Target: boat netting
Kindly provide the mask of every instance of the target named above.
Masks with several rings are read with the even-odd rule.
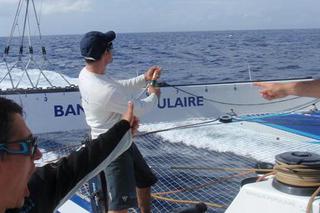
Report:
[[[153,212],[173,212],[177,209],[187,207],[195,203],[204,202],[209,208],[208,212],[224,212],[240,190],[241,181],[246,178],[256,175],[244,169],[254,168],[258,161],[272,161],[275,155],[287,151],[312,151],[320,154],[320,148],[317,141],[311,138],[308,142],[305,137],[268,127],[272,124],[270,115],[268,119],[259,117],[259,119],[252,123],[254,117],[250,117],[240,118],[235,122],[226,125],[216,121],[202,126],[196,126],[188,125],[188,128],[171,128],[169,133],[157,131],[151,134],[142,133],[135,138],[135,142],[150,166],[158,178],[158,182],[152,189],[154,199],[152,204]],[[80,139],[85,134],[77,132],[60,133],[69,137],[61,141],[61,134],[48,134],[42,139],[43,143],[39,146],[43,148],[45,153],[42,162],[49,162],[67,154],[80,147],[79,143],[74,144],[75,138]],[[87,183],[77,192],[89,202],[90,195]],[[199,146],[207,137],[211,138],[210,146]],[[291,116],[285,115],[280,119],[287,119]],[[183,138],[186,140],[172,140],[172,138]],[[55,142],[59,141],[68,145],[64,145]],[[286,122],[291,125],[290,119]],[[320,119],[316,115],[314,119]],[[260,125],[268,121],[265,125]],[[191,144],[189,140],[194,140]]]
[[[210,209],[209,212],[224,212],[226,207],[229,205],[240,189],[240,183],[242,179],[251,175],[246,172],[222,171],[213,171],[200,168],[210,168],[214,167],[225,168],[253,168],[256,161],[250,158],[243,157],[230,152],[225,152],[221,153],[204,149],[200,149],[193,146],[187,146],[182,143],[174,143],[164,140],[160,137],[152,135],[147,135],[142,137],[138,138],[137,143],[149,164],[156,174],[159,180],[153,189],[153,194],[155,198],[153,202],[153,206],[154,212],[170,212],[174,209],[186,207],[188,203],[195,203],[202,202],[207,203]]]

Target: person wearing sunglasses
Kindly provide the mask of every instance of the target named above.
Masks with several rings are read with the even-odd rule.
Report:
[[[113,56],[113,42],[116,37],[115,32],[111,31],[104,33],[96,31],[92,31],[85,34],[80,41],[80,46],[81,54],[84,58],[86,63],[79,75],[79,88],[82,99],[82,105],[84,109],[87,123],[91,129],[91,134],[92,138],[96,138],[103,132],[107,130],[113,125],[120,120],[122,114],[126,109],[126,103],[131,99],[135,104],[135,114],[139,117],[145,113],[150,111],[157,106],[160,89],[151,85],[147,86],[148,81],[154,81],[158,79],[161,71],[161,67],[155,66],[151,67],[143,74],[131,79],[123,80],[113,80],[107,72],[107,66],[112,62]],[[138,205],[142,213],[147,213],[151,212],[151,191],[150,187],[156,183],[157,179],[146,162],[135,144],[133,142],[129,149],[124,146],[123,149],[124,153],[107,167],[105,171],[106,175],[109,200],[108,203],[109,212],[115,212],[119,213],[127,212],[129,207],[135,207]],[[146,86],[149,94],[148,98],[135,98]],[[127,144],[131,144],[131,135],[126,138]]]
[[[1,152],[6,152],[7,154],[16,155],[20,155],[18,154],[25,155],[30,155],[34,157],[36,153],[37,149],[37,137],[34,137],[31,133],[29,136],[23,139],[15,141],[11,141],[6,143],[0,143],[0,148]]]
[[[84,182],[86,179],[95,175],[101,170],[101,165],[109,164],[114,159],[121,154],[117,146],[122,139],[127,134],[132,134],[138,129],[138,121],[133,115],[133,104],[129,102],[127,111],[123,114],[122,119],[106,132],[102,134],[96,139],[87,144],[79,150],[61,159],[56,163],[51,163],[44,166],[36,168],[34,161],[38,160],[43,156],[37,146],[37,138],[32,135],[31,131],[26,124],[23,118],[23,109],[13,101],[0,96],[0,200],[0,213],[51,213],[71,195],[77,190],[76,186]]]

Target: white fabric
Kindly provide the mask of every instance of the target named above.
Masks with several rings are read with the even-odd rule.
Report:
[[[78,182],[68,193],[63,199],[61,199],[54,212],[55,212],[68,200],[72,197],[72,195],[78,191],[81,186],[97,175],[104,169],[113,161],[117,158],[125,151],[131,146],[131,139],[130,141],[131,135],[129,130],[123,137],[119,143],[106,159],[97,166],[94,170],[89,173]]]
[[[106,75],[96,74],[89,71],[85,68],[83,68],[79,75],[79,87],[82,98],[82,105],[84,109],[87,123],[91,129],[91,135],[93,139],[99,137],[97,136],[105,132],[121,119],[122,113],[127,110],[128,102],[130,99],[134,104],[134,114],[138,117],[144,113],[150,111],[157,103],[157,95],[152,94],[146,98],[139,100],[134,100],[134,98],[146,85],[143,74],[138,77],[126,80],[116,81]]]

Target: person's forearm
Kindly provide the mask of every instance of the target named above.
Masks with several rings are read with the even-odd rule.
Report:
[[[131,90],[139,90],[146,86],[146,81],[144,77],[144,75],[140,75],[134,78],[124,80],[120,80],[118,81],[123,87],[127,89],[129,93],[133,92],[135,92]]]
[[[320,80],[313,80],[311,81],[305,81],[288,83],[287,87],[287,91],[289,95],[304,96],[309,97],[313,97],[320,98]]]

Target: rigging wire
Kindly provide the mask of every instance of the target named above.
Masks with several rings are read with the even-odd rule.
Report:
[[[263,124],[264,123],[270,123],[266,121],[259,121],[256,119],[260,118],[264,118],[267,116],[271,116],[288,115],[295,112],[302,110],[316,104],[320,102],[320,99],[315,99],[305,104],[292,108],[288,111],[286,111],[279,113],[274,113],[257,115],[252,118],[249,117],[245,118],[242,115],[241,117],[235,116],[231,116],[236,120],[232,122],[239,122],[243,121],[254,122]],[[224,123],[213,123],[218,120],[220,119],[217,118],[212,120],[203,122],[190,124],[179,126],[168,128],[156,130],[139,134],[137,137],[162,132],[181,129],[190,128],[201,127],[198,125],[204,124],[219,125]],[[205,98],[203,99],[211,102],[229,105],[242,105],[240,106],[265,105],[270,104],[270,103],[248,104],[241,104],[222,102],[212,99]],[[197,97],[197,95],[193,93],[187,91],[166,83],[167,86],[172,87],[187,94],[192,96]],[[296,99],[301,97],[295,97],[293,98],[277,101],[272,102],[272,104]],[[284,124],[288,124],[285,122],[281,123]],[[292,125],[292,121],[290,121],[291,126]],[[294,125],[298,126],[298,123]],[[317,126],[319,125],[315,125],[313,126]]]
[[[7,45],[4,52],[3,59],[5,63],[7,70],[7,72],[4,76],[0,81],[0,83],[7,77],[5,76],[9,76],[9,78],[12,88],[14,88],[13,78],[11,74],[12,69],[19,64],[17,63],[19,62],[14,63],[14,64],[10,69],[6,59],[9,54],[10,48],[10,47],[15,30],[16,26],[18,29],[19,36],[20,36],[20,32],[18,24],[19,16],[20,13],[23,5],[24,0],[20,0],[18,4],[18,5],[14,19],[11,29],[10,35],[7,41]]]
[[[207,121],[178,126],[168,128],[160,129],[152,131],[140,133],[141,134],[136,135],[136,137],[140,137],[152,134],[156,134],[157,133],[170,131],[187,129],[189,128],[193,128],[209,126],[223,125],[227,125],[232,123],[247,122],[252,122],[262,124],[270,124],[270,122],[266,121],[260,121],[258,117],[245,119],[243,118],[238,118],[234,117],[235,120],[230,123],[224,123],[220,122],[216,123],[214,123],[220,119],[214,119]],[[305,125],[301,123],[294,123],[290,120],[291,121],[283,122],[277,122],[278,125],[290,124],[292,126],[305,126]],[[320,126],[320,124],[312,124],[308,126]],[[273,114],[268,117],[276,116],[280,116],[279,115]],[[265,114],[261,117],[266,118]]]
[[[42,34],[40,28],[40,23],[39,19],[37,15],[37,14],[36,10],[37,12],[34,2],[34,0],[32,0],[32,4],[34,12],[34,14],[36,22],[37,27],[40,40],[40,46],[43,47],[42,40]],[[42,2],[44,1],[41,1],[41,9],[42,7]]]
[[[268,124],[271,122],[259,120],[258,119],[276,116],[280,116],[289,115],[296,111],[304,109],[309,107],[319,102],[320,100],[320,99],[316,99],[313,103],[310,104],[310,103],[300,107],[289,112],[277,113],[264,114],[256,115],[252,117],[248,117],[246,118],[242,116],[232,116],[234,120],[230,123],[241,122],[245,122],[243,121],[249,122],[253,122],[263,124]],[[168,128],[160,129],[152,131],[140,133],[141,134],[136,135],[136,137],[140,137],[152,134],[169,131],[178,130],[189,128],[203,127],[205,126],[224,125],[227,123],[215,122],[219,120],[219,118],[216,118],[211,120],[200,122],[189,124],[172,127]],[[284,122],[279,123],[276,124],[289,124],[295,126],[304,126],[304,124],[294,123],[292,121]],[[311,124],[311,126],[320,126],[320,124]]]
[[[40,28],[40,21],[38,17],[36,7],[33,0],[20,0],[16,11],[14,21],[12,26],[10,35],[7,41],[7,45],[5,48],[3,60],[4,60],[7,69],[7,73],[1,78],[0,83],[8,76],[13,89],[18,88],[24,76],[26,75],[30,84],[32,88],[38,88],[39,82],[42,75],[50,87],[54,87],[53,83],[46,76],[43,71],[43,67],[45,63],[52,65],[47,59],[46,55],[46,51],[42,40],[42,36]],[[43,60],[40,66],[34,59],[33,56],[33,50],[31,38],[30,11],[33,9],[35,19],[41,47]],[[12,67],[9,67],[8,61],[6,59],[9,54],[10,47],[16,30],[16,28],[19,32],[20,42],[18,58],[18,61],[14,63]],[[25,38],[26,30],[28,30],[28,34],[27,36],[29,46],[29,50],[28,54],[29,58],[25,66],[22,61],[23,56],[24,40]],[[33,83],[32,79],[29,74],[28,70],[31,63],[35,65],[38,70],[40,71],[38,76],[36,80],[36,84]],[[15,84],[11,73],[16,66],[18,68],[21,62],[21,68],[23,72],[19,78],[17,83]],[[25,6],[25,12],[23,22],[22,35],[20,35],[19,24],[19,17],[21,13],[24,6]],[[56,71],[61,78],[69,85],[67,86],[73,86],[60,71]],[[41,0],[41,10],[42,8],[42,2]]]
[[[5,55],[9,53],[9,48],[13,37],[14,31],[15,33],[15,28],[18,23],[18,20],[19,16],[22,6],[24,0],[20,0],[18,4],[18,5],[15,15],[13,23],[11,29],[10,35],[7,41],[7,47],[6,45]]]
[[[312,194],[309,199],[306,211],[308,213],[310,213],[312,208],[312,203],[314,202],[315,198],[320,192],[320,169],[318,168],[308,166],[304,165],[289,165],[280,161],[276,161],[276,164],[273,169],[265,169],[243,168],[233,168],[215,167],[209,168],[211,167],[200,167],[192,166],[194,167],[186,166],[177,166],[171,167],[171,169],[182,170],[196,170],[219,171],[227,171],[240,172],[240,171],[252,173],[255,172],[270,172],[258,178],[257,181],[258,182],[265,179],[267,177],[272,175],[277,180],[281,182],[290,186],[303,187],[318,187]],[[186,191],[186,188],[181,190],[177,190],[166,192],[158,193],[161,194],[172,194],[183,191]],[[191,189],[195,189],[198,187],[191,187]]]
[[[274,101],[270,102],[256,103],[252,104],[248,103],[242,104],[239,103],[225,102],[217,100],[204,97],[203,99],[210,102],[219,104],[235,106],[253,106],[268,105],[272,104],[285,102],[290,101],[297,99],[299,99],[302,97],[295,97],[282,100]],[[169,86],[175,88],[175,89],[184,93],[192,96],[196,97],[199,96],[195,94],[187,91],[183,89],[179,88],[178,87],[173,85],[167,84]]]
[[[152,196],[155,199],[161,200],[169,202],[185,204],[193,204],[198,203],[204,201],[196,200],[184,200],[176,199],[168,197],[167,196],[171,194],[176,194],[180,192],[193,191],[198,190],[205,187],[208,187],[215,183],[220,182],[223,180],[231,179],[236,177],[237,176],[241,176],[242,173],[238,174],[236,174],[219,178],[219,181],[216,180],[207,182],[207,183],[196,185],[178,189],[177,190],[173,190],[162,192],[153,193]],[[267,171],[273,171],[271,170],[260,169],[246,168],[226,168],[228,167],[223,168],[195,167],[180,167],[174,166],[176,167],[171,167],[171,169],[178,169],[199,170],[214,170],[239,172],[243,171],[246,174],[252,174],[253,172],[260,171],[266,172]],[[186,128],[195,126],[199,126],[207,124],[209,124],[215,120],[211,120],[211,121],[200,122],[196,124],[191,125],[193,124],[185,125],[178,128]],[[203,202],[208,206],[214,208],[226,208],[226,207],[220,204],[209,202]],[[167,129],[162,131],[169,131],[169,128]],[[155,132],[153,132],[148,133],[151,134]],[[171,129],[176,129],[174,128],[170,128]],[[217,124],[221,124],[223,123],[219,123]],[[311,202],[313,201],[308,201]]]
[[[205,124],[207,125],[212,123],[218,120],[219,119],[211,119],[213,120],[206,121],[190,124],[184,125],[168,128],[158,130],[142,133],[137,135],[137,137],[140,137],[148,135],[157,133],[162,132],[174,130],[181,129],[192,128],[204,126]]]

